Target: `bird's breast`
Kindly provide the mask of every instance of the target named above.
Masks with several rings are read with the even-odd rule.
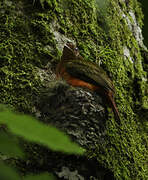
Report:
[[[76,78],[72,76],[68,73],[66,72],[64,68],[62,70],[61,68],[60,75],[59,76],[63,78],[66,82],[74,87],[79,87],[88,88],[90,90],[95,91],[99,89],[99,86],[94,85],[90,83],[84,81],[78,78]]]

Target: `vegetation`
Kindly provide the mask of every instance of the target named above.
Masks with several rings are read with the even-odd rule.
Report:
[[[148,101],[147,90],[148,86],[146,81],[147,77],[147,66],[142,56],[141,51],[145,51],[136,38],[133,31],[128,27],[134,27],[134,19],[129,15],[129,11],[135,14],[137,25],[142,28],[143,15],[139,3],[135,0],[129,0],[127,5],[124,1],[110,0],[109,4],[103,5],[99,1],[91,0],[65,0],[61,1],[55,0],[32,0],[34,1],[26,0],[2,0],[0,3],[0,63],[0,87],[1,91],[0,95],[1,103],[8,104],[13,107],[18,111],[32,114],[32,110],[34,106],[34,97],[38,96],[40,89],[44,85],[39,75],[38,70],[43,70],[49,62],[54,64],[58,62],[61,52],[59,46],[63,37],[74,40],[77,44],[80,50],[81,54],[86,60],[99,62],[112,79],[116,88],[116,101],[121,115],[122,121],[120,129],[116,124],[112,116],[108,118],[106,125],[106,140],[102,147],[102,144],[97,145],[95,152],[90,152],[90,157],[96,158],[101,165],[112,171],[116,179],[142,179],[146,179],[148,171],[147,166],[145,162],[148,156],[146,147],[147,145],[146,135],[147,127],[147,117]],[[59,133],[58,130],[42,124],[24,115],[13,114],[11,111],[0,112],[0,122],[6,124],[10,133],[21,136],[25,140],[43,144],[54,150],[60,150],[64,151],[64,147],[47,140],[46,135],[42,137],[43,130]],[[2,143],[6,142],[6,149],[0,149],[1,152],[13,157],[16,155],[23,158],[23,153],[18,144],[16,136],[14,136],[14,140],[10,141],[9,137],[3,133],[0,137]],[[64,136],[60,135],[65,143],[70,143],[68,151],[71,149],[78,153],[84,152],[72,143]],[[129,56],[123,55],[126,49],[130,50]],[[15,148],[8,152],[10,144]],[[9,172],[15,174],[15,170],[10,169]],[[21,124],[26,127],[25,131],[22,129]],[[1,168],[9,168],[2,164]],[[101,8],[107,6],[104,11]],[[79,150],[74,150],[73,146],[77,149]],[[48,136],[49,139],[53,136]]]
[[[84,152],[84,150],[74,143],[73,144],[70,140],[64,133],[49,125],[47,126],[28,116],[24,115],[17,114],[7,109],[3,106],[1,105],[0,110],[1,108],[0,117],[0,124],[2,124],[0,135],[0,152],[2,153],[2,157],[5,156],[13,158],[19,157],[22,158],[24,157],[24,153],[19,145],[19,141],[17,137],[21,137],[26,140],[28,141],[35,142],[42,145],[46,146],[52,150],[57,151],[59,151],[67,153],[72,153],[82,155]],[[15,170],[1,163],[0,165],[0,169],[2,170],[0,173],[0,178],[3,179],[15,179],[19,179],[19,176]],[[30,176],[23,178],[26,180],[31,180],[35,178],[42,179],[47,179],[48,176],[49,175],[45,174],[41,176],[36,176],[34,177]],[[8,127],[8,131],[7,133],[3,130],[7,130],[2,126],[6,125]],[[16,135],[18,136],[13,136]]]

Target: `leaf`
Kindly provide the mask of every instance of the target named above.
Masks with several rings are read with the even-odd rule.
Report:
[[[0,179],[3,180],[21,180],[19,179],[28,180],[56,180],[56,178],[51,174],[47,173],[43,173],[39,175],[29,175],[25,177],[21,178],[18,173],[15,169],[9,166],[4,164],[5,163],[0,163]]]
[[[18,174],[15,169],[8,166],[3,163],[0,163],[0,179],[3,180],[19,180],[20,178]]]
[[[47,173],[43,173],[39,175],[29,175],[23,178],[23,180],[56,180],[56,178],[51,174]]]
[[[34,142],[41,144],[42,144],[55,151],[61,151],[66,153],[81,154],[81,156],[84,152],[84,149],[83,149],[76,144],[70,141],[70,138],[56,128],[50,125],[48,125],[48,126],[40,122],[29,116],[25,115],[16,114],[8,110],[2,110],[4,111],[0,112],[0,123],[6,124],[11,132],[19,136],[20,136],[29,141]]]
[[[3,154],[7,155],[11,157],[23,157],[24,154],[20,147],[19,147],[17,139],[3,132],[0,132],[0,152]]]

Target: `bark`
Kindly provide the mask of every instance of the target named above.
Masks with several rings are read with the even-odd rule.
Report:
[[[148,114],[147,70],[148,52],[143,43],[143,39],[141,30],[142,26],[143,15],[139,3],[135,0],[112,0],[106,1],[96,0],[65,0],[61,1],[57,0],[52,1],[48,0],[43,1],[3,0],[0,4],[0,24],[0,39],[1,43],[0,47],[0,58],[1,62],[0,67],[1,80],[0,87],[1,91],[0,95],[2,103],[10,104],[20,111],[32,114],[45,123],[50,123],[63,130],[76,142],[87,149],[87,154],[83,157],[72,156],[61,153],[52,152],[45,148],[38,145],[30,144],[24,145],[28,153],[26,161],[21,161],[17,162],[19,170],[25,173],[46,171],[54,173],[58,178],[73,179],[112,179],[141,179],[145,180],[148,175],[148,169],[146,163],[147,155],[146,129],[146,122]],[[81,54],[87,61],[94,61],[100,64],[113,81],[116,91],[115,99],[121,116],[121,125],[117,123],[113,115],[107,105],[103,103],[103,98],[86,89],[78,88],[73,88],[61,80],[56,80],[55,75],[55,67],[60,58],[64,44],[68,39],[77,44]]]

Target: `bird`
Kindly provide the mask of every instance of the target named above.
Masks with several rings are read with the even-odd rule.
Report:
[[[92,91],[101,96],[105,103],[111,107],[114,114],[116,120],[120,123],[120,116],[114,99],[115,93],[115,89],[113,83],[106,73],[97,63],[90,61],[84,59],[80,54],[79,50],[74,43],[70,42],[67,42],[64,46],[63,51],[60,62],[58,64],[56,68],[56,74],[57,78],[61,78],[63,79],[69,84],[74,87],[81,87],[86,88]]]

